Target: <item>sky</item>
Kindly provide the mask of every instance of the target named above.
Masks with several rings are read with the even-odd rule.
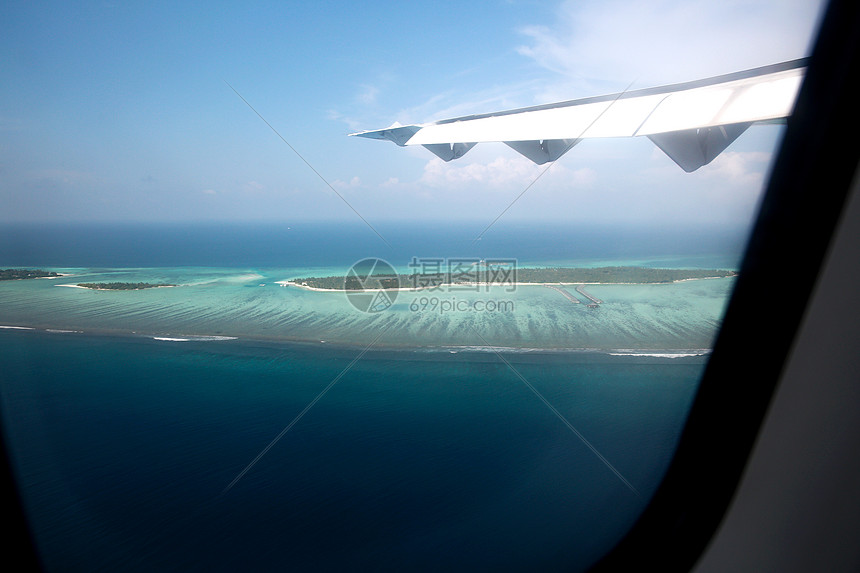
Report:
[[[743,224],[753,216],[782,127],[754,125],[712,164],[690,175],[683,172],[645,138],[584,140],[529,187],[543,170],[501,143],[479,144],[461,159],[446,164],[425,150],[347,136],[356,131],[578,98],[702,78],[808,56],[821,5],[813,0],[634,1],[630,0],[434,2],[278,2],[254,4],[209,2],[4,2],[0,8],[0,223],[76,221],[356,221],[491,220],[502,212],[511,221],[700,223]]]

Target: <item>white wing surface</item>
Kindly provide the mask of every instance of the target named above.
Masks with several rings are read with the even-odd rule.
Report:
[[[791,114],[805,71],[806,60],[795,60],[769,66],[691,82],[485,114],[473,115],[417,125],[394,124],[387,128],[350,134],[359,137],[390,140],[400,146],[420,144],[447,162],[461,157],[479,142],[503,142],[537,164],[555,161],[582,139],[593,138],[646,136],[686,172],[691,172],[711,162],[753,123],[782,121]]]

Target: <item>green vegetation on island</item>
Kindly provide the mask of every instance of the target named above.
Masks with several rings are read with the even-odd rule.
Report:
[[[462,273],[406,274],[373,276],[371,281],[362,283],[355,277],[344,278],[337,276],[296,278],[289,281],[296,285],[325,290],[364,290],[382,288],[432,288],[447,284],[475,284],[503,286],[517,284],[586,284],[590,283],[607,284],[651,284],[670,283],[685,280],[728,277],[737,275],[736,271],[711,269],[669,269],[619,266],[617,267],[577,268],[549,267],[541,268],[480,267]]]
[[[177,285],[162,283],[150,283],[140,282],[136,283],[118,282],[112,282],[108,283],[79,283],[77,286],[95,290],[139,290],[151,288],[166,287],[171,287]]]
[[[736,275],[736,271],[711,269],[673,269],[618,266],[614,267],[582,268],[566,268],[554,267],[548,268],[516,269],[516,281],[523,283],[625,283],[648,284],[670,283],[685,280],[711,278],[722,278]]]
[[[0,280],[12,280],[38,278],[52,278],[60,276],[58,273],[51,271],[46,271],[37,269],[33,270],[27,269],[0,269]]]

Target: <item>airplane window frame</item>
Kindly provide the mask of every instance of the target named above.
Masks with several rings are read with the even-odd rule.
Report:
[[[823,16],[804,80],[780,146],[729,304],[675,454],[655,496],[625,538],[591,570],[600,572],[641,568],[651,564],[665,571],[690,571],[702,555],[726,513],[736,491],[789,355],[857,172],[860,144],[857,139],[844,137],[859,128],[852,82],[860,73],[860,9],[849,1],[831,0]],[[773,293],[774,277],[782,276],[791,271],[791,292],[789,301]],[[815,192],[822,184],[827,176],[827,193]]]
[[[592,569],[596,571],[642,568],[652,563],[662,570],[689,570],[699,559],[723,517],[736,490],[810,298],[857,169],[860,140],[844,135],[855,133],[860,125],[851,81],[860,75],[860,6],[846,0],[829,1],[793,115],[788,120],[785,133],[726,313],[676,452],[656,494],[626,537]],[[0,442],[2,450],[3,512],[7,528],[6,559],[20,571],[42,569],[14,479],[5,437]],[[772,294],[773,278],[789,269],[793,272],[790,305]],[[829,174],[828,193],[814,193],[823,173]]]

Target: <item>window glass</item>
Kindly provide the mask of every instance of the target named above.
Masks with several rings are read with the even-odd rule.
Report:
[[[536,164],[517,146],[483,142],[472,148],[405,147],[345,135],[398,122],[404,125],[703,79],[805,57],[820,7],[812,2],[697,3],[602,2],[378,5],[331,3],[296,6],[12,6],[3,8],[0,119],[3,180],[0,184],[0,341],[3,429],[40,556],[49,570],[491,569],[584,569],[613,547],[643,510],[671,459],[727,304],[782,125],[752,125],[711,162],[687,174],[672,158],[672,144],[643,137],[584,138],[554,162]]]

